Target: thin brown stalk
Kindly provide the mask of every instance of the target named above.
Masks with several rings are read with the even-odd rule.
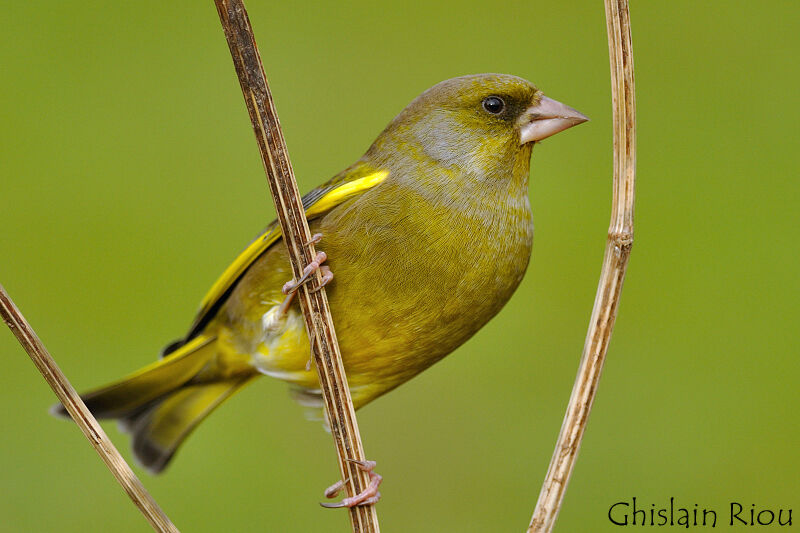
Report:
[[[294,276],[297,280],[302,274],[302,269],[313,260],[316,254],[282,132],[247,13],[242,0],[215,0],[253,127],[286,245],[289,251]],[[369,485],[368,475],[348,460],[364,460],[364,453],[325,290],[315,290],[306,284],[301,286],[298,295],[312,347],[312,352],[318,374],[329,423],[338,453],[340,472],[351,496],[357,494]],[[352,507],[350,511],[353,532],[379,532],[379,527],[374,505]],[[319,286],[322,277],[317,272],[313,286]]]
[[[3,287],[0,284],[0,314],[6,324],[13,333],[68,412],[122,487],[155,530],[160,533],[179,533],[177,529],[150,495],[117,450],[60,369],[32,328],[21,313]]]
[[[635,115],[634,70],[628,0],[605,0],[605,5],[611,73],[613,119],[613,199],[611,221],[600,280],[579,369],[555,449],[528,529],[528,533],[549,533],[553,529],[577,456],[597,389],[618,309],[618,305],[633,240],[634,191],[636,154],[635,149]]]

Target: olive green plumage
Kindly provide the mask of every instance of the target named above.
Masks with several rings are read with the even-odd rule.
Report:
[[[501,310],[521,281],[530,259],[533,231],[528,192],[529,163],[533,142],[521,142],[521,129],[540,117],[526,115],[542,101],[541,92],[522,78],[492,74],[461,77],[443,82],[422,93],[387,126],[360,160],[303,199],[307,210],[316,205],[325,210],[309,216],[312,233],[324,234],[317,248],[325,251],[335,278],[326,288],[355,405],[359,407],[403,383],[457,348]],[[316,371],[309,363],[309,345],[296,301],[283,316],[276,309],[285,297],[280,288],[291,276],[286,250],[272,225],[264,235],[264,251],[257,246],[240,258],[238,270],[229,270],[211,291],[188,337],[172,346],[167,357],[131,377],[84,396],[96,415],[123,419],[125,427],[134,434],[134,448],[140,461],[151,470],[160,471],[189,432],[219,403],[253,377],[262,373],[291,382],[299,400],[308,405],[319,405]],[[342,191],[345,184],[356,192],[339,198],[330,191]]]

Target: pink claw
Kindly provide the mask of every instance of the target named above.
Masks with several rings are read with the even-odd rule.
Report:
[[[322,239],[323,238],[323,234],[321,233],[317,233],[313,235],[309,241],[305,243],[305,247],[311,244],[315,244],[319,243]]]
[[[335,483],[326,489],[324,492],[325,497],[330,499],[336,497],[341,491],[349,480],[349,478],[346,480],[340,480]]]
[[[315,259],[304,268],[302,275],[297,281],[293,280],[286,282],[282,288],[282,292],[287,295],[296,291],[299,287],[299,286],[308,281],[309,277],[315,272],[320,269],[321,264],[327,260],[327,254],[321,251],[316,254]],[[330,273],[330,269],[327,269],[327,273]],[[327,275],[324,271],[322,275]],[[332,274],[330,274],[331,278],[332,280]]]
[[[285,283],[282,288],[282,292],[287,296],[280,305],[279,310],[279,316],[284,316],[293,300],[297,289],[304,283],[308,281],[313,273],[319,270],[321,274],[321,280],[319,285],[310,292],[316,292],[329,283],[333,278],[333,274],[328,266],[322,265],[327,259],[327,254],[324,252],[318,252],[313,261],[304,268],[302,275],[298,281],[292,280]],[[323,236],[323,233],[316,233],[312,237],[305,245],[319,243]]]
[[[331,281],[333,280],[334,276],[332,272],[328,266],[322,265],[319,270],[322,275],[320,285],[310,291],[315,293],[325,286]]]
[[[380,499],[381,495],[378,490],[383,478],[373,471],[376,465],[376,461],[363,461],[348,459],[347,461],[355,464],[363,471],[369,473],[370,481],[369,485],[360,493],[352,497],[348,497],[337,503],[320,503],[320,505],[326,508],[340,508],[345,507],[350,508],[360,505],[371,505],[377,503]],[[344,487],[347,481],[339,481],[324,491],[327,498],[334,498]]]

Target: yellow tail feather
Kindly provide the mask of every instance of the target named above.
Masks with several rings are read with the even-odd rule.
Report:
[[[124,428],[133,435],[133,451],[139,463],[153,473],[159,473],[164,469],[179,446],[198,424],[220,404],[250,380],[252,376],[243,376],[219,382],[187,385],[151,405],[124,421]]]
[[[194,377],[215,353],[215,337],[199,336],[165,357],[114,383],[82,395],[82,399],[96,418],[118,418],[125,417],[145,405],[176,389]],[[59,403],[51,409],[54,415],[67,416],[66,409]]]
[[[215,381],[213,373],[198,380],[198,373],[211,364],[217,354],[216,337],[201,335],[173,351],[163,358],[116,382],[83,395],[82,399],[96,418],[119,418],[120,429],[133,435],[133,452],[142,466],[155,473],[162,471],[174,454],[178,447],[197,425],[216,407],[247,382],[255,374],[240,374],[234,377],[222,377]],[[62,405],[58,404],[50,411],[65,418],[68,414]]]

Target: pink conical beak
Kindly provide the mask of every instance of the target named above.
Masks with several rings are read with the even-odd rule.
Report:
[[[520,129],[520,144],[525,144],[530,142],[539,141],[574,126],[590,120],[586,116],[571,107],[545,96],[541,96],[539,103],[527,109],[522,116],[523,123]]]

